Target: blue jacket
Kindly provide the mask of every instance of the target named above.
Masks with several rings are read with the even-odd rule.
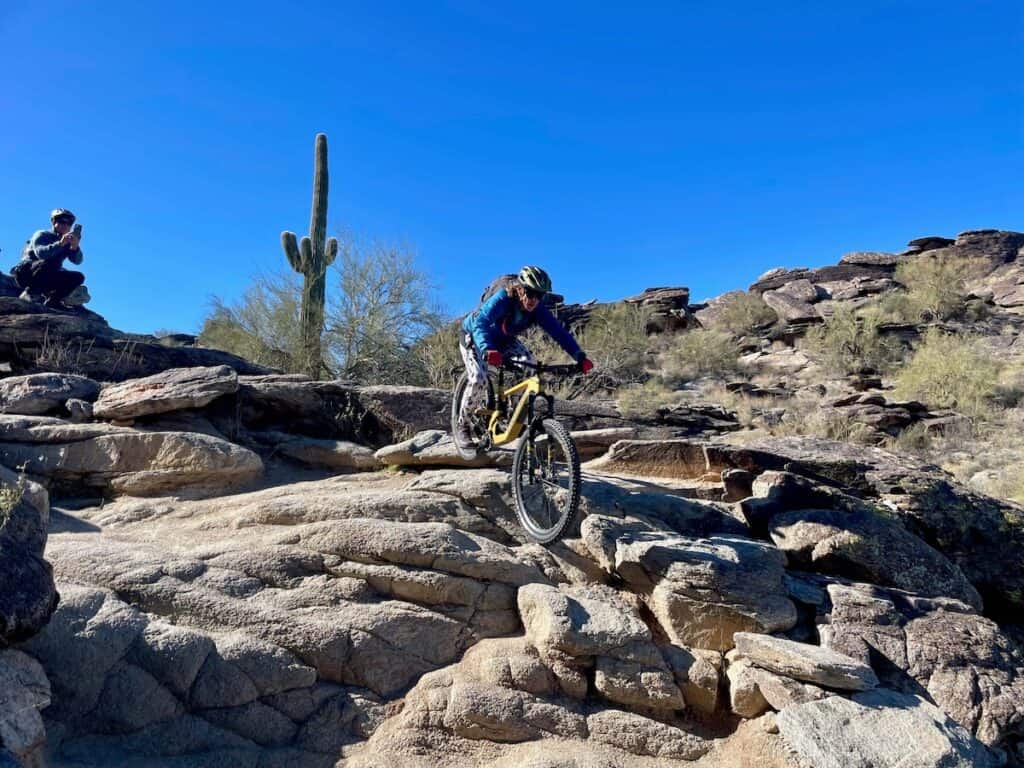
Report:
[[[28,261],[40,259],[53,262],[59,267],[66,258],[74,264],[82,264],[83,255],[80,248],[74,250],[59,243],[61,236],[51,230],[39,230],[33,234],[22,254],[21,261]]]
[[[491,349],[501,351],[519,334],[536,323],[574,360],[579,361],[584,355],[577,342],[561,323],[542,302],[529,314],[523,309],[517,298],[510,294],[508,289],[501,289],[496,292],[474,312],[469,314],[463,322],[462,329],[471,336],[474,344],[479,351]]]

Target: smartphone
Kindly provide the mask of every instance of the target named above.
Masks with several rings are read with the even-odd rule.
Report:
[[[72,233],[78,238],[81,238],[82,232],[82,225],[76,223],[73,227]]]

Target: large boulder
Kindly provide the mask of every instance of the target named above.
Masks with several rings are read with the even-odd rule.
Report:
[[[632,590],[644,595],[649,607],[672,642],[687,647],[724,651],[733,647],[733,634],[739,631],[770,632],[787,630],[794,626],[798,615],[783,583],[785,557],[778,549],[764,543],[733,535],[713,535],[706,538],[692,538],[654,527],[649,522],[592,515],[583,520],[581,531],[584,542],[594,558],[609,572],[617,574]]]
[[[93,414],[96,418],[112,420],[124,420],[179,410],[201,408],[222,395],[234,393],[238,388],[238,377],[236,372],[227,366],[174,369],[140,379],[134,379],[105,387],[93,406]]]
[[[1024,515],[1019,506],[973,492],[936,467],[910,457],[897,455],[882,449],[808,437],[763,438],[731,449],[732,460],[757,473],[767,470],[783,470],[840,488],[887,508],[907,529],[954,563],[979,592],[989,615],[1011,619],[1024,607]]]
[[[876,688],[845,699],[837,696],[784,708],[777,717],[779,731],[790,748],[805,762],[818,768],[941,768],[945,766],[970,766],[974,768],[996,768],[1000,763],[988,749],[939,709],[923,698]]]
[[[85,377],[68,374],[42,373],[23,376],[14,376],[0,380],[0,413],[30,415],[40,415],[64,410],[69,399],[84,400],[88,402],[95,400],[99,392],[99,385],[94,381]]]
[[[26,472],[58,488],[77,493],[124,493],[143,496],[178,490],[200,491],[243,485],[261,477],[263,470],[262,460],[253,452],[219,438],[192,432],[151,432],[99,424],[71,424],[52,418],[0,416],[0,463],[11,468],[25,468]]]
[[[477,467],[512,466],[512,453],[507,450],[497,450],[489,452],[479,452],[473,459],[464,459],[460,454],[450,434],[442,430],[427,430],[397,444],[378,449],[374,455],[377,461],[384,465],[422,467],[422,466]]]
[[[887,686],[926,695],[986,744],[1001,744],[1009,735],[1024,733],[1024,651],[991,620],[971,612],[968,606],[952,601],[925,600],[898,592],[865,585],[828,584],[827,623],[820,628],[824,645],[872,665]]]
[[[771,537],[778,547],[789,554],[793,564],[807,569],[845,576],[885,586],[892,586],[928,596],[947,596],[963,601],[981,610],[981,598],[956,565],[917,537],[909,533],[894,519],[867,509],[844,511],[828,509],[798,509],[775,516],[771,523]]]

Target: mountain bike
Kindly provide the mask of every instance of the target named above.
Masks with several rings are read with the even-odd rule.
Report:
[[[575,517],[579,504],[581,483],[579,454],[576,445],[565,426],[555,419],[554,396],[544,390],[544,377],[566,377],[580,372],[577,365],[548,365],[510,359],[498,371],[496,383],[492,373],[488,374],[486,402],[471,414],[469,426],[479,450],[487,451],[492,448],[508,444],[522,436],[513,458],[511,488],[518,520],[530,539],[541,544],[551,543],[560,537]],[[468,384],[467,374],[463,373],[456,384],[453,394],[451,416],[452,435],[456,435],[461,407]],[[506,370],[531,374],[505,389],[504,375]],[[460,455],[467,460],[476,457],[476,452],[459,448]],[[536,407],[538,399],[545,401],[547,408],[539,415]]]

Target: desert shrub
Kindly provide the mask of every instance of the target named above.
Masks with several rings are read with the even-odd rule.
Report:
[[[204,320],[199,336],[199,343],[203,346],[219,349],[235,354],[257,364],[279,369],[288,372],[301,372],[305,370],[297,350],[302,349],[300,315],[302,287],[299,277],[295,273],[283,272],[257,275],[239,300],[232,304],[216,296],[211,299],[211,310]]]
[[[738,336],[747,335],[757,328],[766,326],[777,320],[777,314],[763,300],[759,295],[745,291],[734,291],[723,297],[712,327],[718,330],[723,330]]]
[[[338,377],[369,383],[392,384],[424,384],[428,381],[422,363],[413,350],[420,340],[432,334],[444,324],[444,316],[435,298],[435,288],[427,275],[417,267],[414,251],[409,248],[375,241],[364,243],[351,236],[344,236],[341,242],[338,257],[329,275],[327,308],[325,314],[324,342]]]
[[[446,324],[421,339],[412,346],[413,355],[423,367],[427,385],[444,389],[451,388],[457,375],[462,371],[464,366],[459,349],[459,339],[461,332],[461,319]]]
[[[917,314],[917,319],[932,320],[945,320],[961,314],[965,308],[965,284],[970,274],[970,264],[967,259],[950,255],[924,253],[898,265],[895,275],[897,281],[907,286],[907,297],[910,309]]]
[[[651,317],[651,309],[637,304],[616,303],[599,306],[592,311],[586,324],[577,337],[581,347],[595,364],[595,374],[601,377],[603,386],[612,389],[644,381],[648,376],[646,369],[653,347],[652,338],[647,334],[646,329]]]
[[[742,351],[738,342],[730,333],[709,329],[697,329],[676,334],[668,343],[667,349],[659,355],[660,374],[668,382],[692,380],[707,375],[729,375],[740,370],[739,357]]]
[[[918,323],[921,318],[921,310],[912,299],[906,290],[897,289],[885,293],[864,306],[865,310],[874,310],[882,322],[903,323]]]
[[[431,375],[416,352],[417,344],[444,326],[444,317],[434,298],[434,289],[425,273],[417,268],[412,250],[374,242],[367,246],[350,236],[343,236],[338,259],[327,274],[325,324],[321,344],[324,375],[367,383],[402,384],[427,384]],[[237,303],[229,303],[215,296],[199,336],[200,344],[234,353],[255,363],[290,372],[305,372],[309,368],[302,359],[301,320],[302,280],[294,271],[256,276]]]
[[[675,394],[657,379],[651,379],[646,382],[625,387],[617,392],[617,402],[620,413],[627,419],[652,419],[656,417],[660,409],[675,402]]]
[[[821,356],[828,365],[845,373],[854,373],[865,369],[884,370],[891,366],[900,356],[901,348],[897,339],[880,335],[879,328],[884,321],[882,314],[873,306],[859,312],[842,304],[837,304],[833,313],[823,324],[811,329],[805,336],[804,345],[813,353]]]
[[[6,526],[14,509],[21,500],[24,494],[26,482],[23,468],[18,475],[17,479],[14,483],[8,482],[0,481],[0,531],[2,531]]]
[[[910,359],[898,373],[896,391],[897,396],[918,399],[932,406],[953,408],[974,419],[985,418],[991,413],[999,381],[1000,365],[984,348],[977,337],[946,334],[934,328],[928,330]]]

